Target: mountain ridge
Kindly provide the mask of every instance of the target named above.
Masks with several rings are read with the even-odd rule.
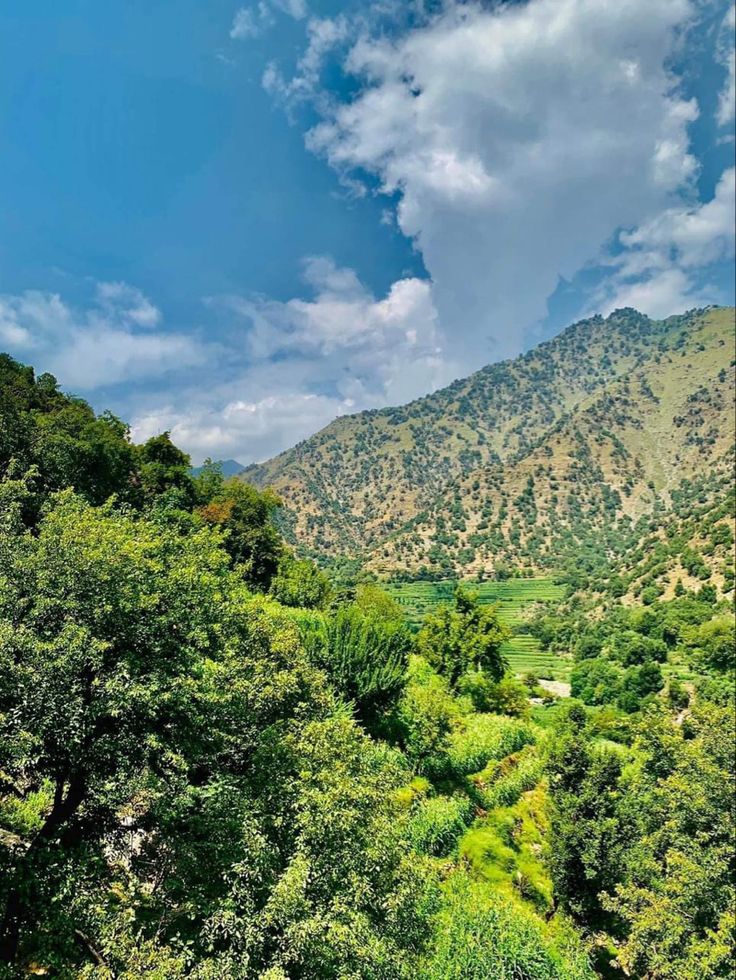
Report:
[[[416,526],[447,505],[447,496],[472,496],[474,480],[485,481],[495,468],[495,484],[518,485],[519,477],[551,456],[554,465],[563,465],[553,441],[567,441],[569,457],[582,430],[587,448],[578,449],[600,476],[599,507],[626,488],[618,513],[636,519],[689,475],[703,456],[714,462],[732,443],[733,422],[726,407],[733,402],[733,307],[706,307],[657,322],[630,308],[576,322],[558,335],[514,359],[493,364],[407,405],[340,417],[319,432],[271,460],[246,468],[240,477],[261,486],[272,485],[285,501],[284,524],[291,539],[309,553],[335,556],[366,555],[369,568],[381,574],[429,565],[455,572],[475,571],[493,555],[469,557],[468,535],[484,535],[476,514],[453,532],[459,540],[452,546],[435,541],[434,560],[427,560],[432,547],[428,533],[418,535]],[[395,549],[396,538],[413,534],[415,548]],[[519,522],[533,529],[537,524],[530,513]],[[504,560],[514,560],[513,548],[504,547]],[[497,548],[499,536],[485,535]],[[566,462],[567,481],[575,476]],[[607,450],[597,445],[602,433]]]

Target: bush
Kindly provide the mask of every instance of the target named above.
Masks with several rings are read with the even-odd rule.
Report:
[[[542,776],[544,765],[542,758],[534,748],[528,747],[516,755],[503,760],[492,769],[488,766],[489,771],[484,772],[474,779],[483,807],[489,810],[511,806],[518,801],[522,794],[534,788]]]
[[[411,656],[409,662],[406,687],[398,706],[397,719],[402,744],[408,756],[420,769],[424,768],[430,757],[440,754],[453,722],[458,721],[462,713],[462,704],[452,695],[448,682],[433,670],[421,656]]]
[[[455,795],[450,797],[438,796],[423,801],[409,825],[409,840],[416,851],[435,856],[445,856],[449,854],[459,837],[463,834],[473,815],[473,805],[466,796]]]
[[[502,716],[490,714],[472,714],[447,737],[447,752],[448,764],[454,773],[461,776],[479,772],[492,760],[499,760],[536,741],[535,732],[530,724]]]
[[[529,693],[525,684],[508,675],[495,683],[488,675],[481,671],[470,671],[461,677],[456,687],[459,694],[470,698],[476,711],[481,712],[503,714],[515,716],[525,716],[529,709]]]
[[[615,702],[620,692],[621,684],[621,669],[603,658],[596,658],[578,663],[572,671],[571,680],[571,695],[589,705],[596,705],[609,704]]]
[[[438,932],[432,952],[419,972],[420,980],[555,980],[595,980],[580,942],[571,934],[556,936],[535,916],[520,904],[504,900],[493,890],[460,870],[452,875],[445,888],[443,907],[438,918]]]

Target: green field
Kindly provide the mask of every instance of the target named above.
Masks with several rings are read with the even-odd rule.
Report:
[[[478,595],[482,603],[497,605],[500,620],[516,630],[514,636],[502,649],[514,673],[533,672],[540,676],[563,681],[569,680],[570,662],[564,658],[541,650],[536,639],[523,631],[524,614],[532,603],[555,603],[564,597],[564,587],[556,584],[549,578],[517,579],[469,584],[468,587]],[[419,626],[424,616],[440,603],[451,601],[457,582],[450,580],[436,582],[393,582],[385,585],[385,589],[404,610],[409,623],[415,627]]]

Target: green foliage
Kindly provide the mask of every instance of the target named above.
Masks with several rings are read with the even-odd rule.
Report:
[[[447,678],[452,685],[456,684],[460,677],[471,669],[482,670],[497,682],[502,677],[506,666],[501,650],[502,644],[511,634],[500,622],[493,608],[481,606],[476,596],[458,588],[455,593],[453,606],[440,606],[438,610],[427,617],[417,637],[417,651],[441,674]]]
[[[609,881],[605,904],[623,923],[619,962],[632,974],[665,978],[700,977],[710,980],[731,975],[734,955],[733,910],[736,899],[733,876],[733,857],[736,841],[732,788],[734,777],[733,748],[735,738],[733,709],[704,705],[695,708],[687,735],[660,715],[649,715],[643,722],[634,747],[640,762],[625,783],[628,807],[638,818],[637,838],[626,854],[625,873],[614,889]]]
[[[484,713],[494,713],[518,716],[525,716],[529,710],[529,698],[526,686],[511,676],[507,675],[497,682],[492,681],[487,674],[481,671],[470,671],[460,678],[457,685],[457,694],[470,698],[476,711]]]
[[[331,585],[328,577],[318,569],[314,563],[308,560],[297,560],[290,556],[284,556],[279,563],[276,574],[271,581],[269,593],[283,605],[300,608],[319,609],[324,607],[328,601],[331,593]]]
[[[604,658],[584,659],[574,667],[571,677],[571,693],[573,697],[578,698],[588,705],[596,705],[609,704],[616,702],[621,691],[622,681],[622,671],[618,666]]]
[[[467,796],[459,794],[454,796],[439,796],[426,799],[420,804],[409,825],[409,839],[412,846],[417,852],[435,856],[445,856],[449,854],[459,838],[464,832],[473,815],[473,805]]]
[[[602,891],[621,878],[628,829],[625,816],[620,813],[618,785],[625,759],[619,747],[591,741],[585,729],[586,715],[581,705],[572,703],[559,720],[549,754],[548,767],[553,802],[550,842],[550,865],[556,892],[567,908],[581,921],[592,928],[606,923],[599,897]]]
[[[1,538],[3,578],[0,582],[0,827],[0,904],[4,909],[2,954],[93,977],[90,957],[117,975],[135,975],[143,966],[156,976],[180,975],[193,960],[202,976],[255,978],[270,968],[290,975],[296,964],[308,975],[412,976],[411,957],[426,938],[433,882],[417,861],[407,863],[395,793],[408,774],[398,754],[373,743],[335,706],[324,676],[309,663],[288,614],[275,603],[250,597],[221,546],[219,533],[203,527],[186,532],[158,521],[90,507],[68,493],[56,500],[34,535],[22,533]]]
[[[0,475],[17,479],[35,467],[39,499],[34,510],[26,513],[28,520],[35,518],[38,507],[48,493],[71,486],[91,502],[101,503],[114,493],[131,500],[135,498],[136,461],[127,426],[111,414],[105,413],[98,417],[83,400],[67,396],[58,391],[56,381],[49,373],[36,378],[32,369],[21,365],[5,354],[0,354]]]
[[[197,513],[204,522],[225,531],[224,544],[239,572],[250,587],[260,591],[267,591],[278,569],[280,561],[285,558],[285,549],[280,535],[273,522],[274,515],[281,503],[277,495],[268,489],[261,491],[248,484],[236,479],[225,481],[208,504],[198,508]]]
[[[473,713],[465,717],[447,737],[447,760],[452,771],[461,776],[479,772],[491,761],[501,759],[534,742],[536,738],[535,729],[528,723],[498,715]]]
[[[453,723],[459,719],[466,709],[452,694],[447,680],[433,670],[426,660],[418,656],[412,656],[409,661],[406,686],[397,709],[397,721],[404,749],[415,765],[421,769],[426,767],[433,759],[440,756],[447,736]]]
[[[194,487],[190,472],[190,458],[172,443],[168,431],[151,438],[144,444],[138,447],[136,453],[138,460],[139,478],[144,498],[149,502],[159,499],[159,505],[187,509],[194,503]]]
[[[412,647],[412,636],[400,620],[384,618],[379,607],[377,614],[364,603],[362,607],[356,603],[340,607],[332,614],[325,617],[321,634],[312,645],[313,656],[316,662],[327,671],[333,684],[344,699],[352,703],[359,718],[368,723],[375,723],[395,702],[404,686],[407,658]]]
[[[460,870],[449,878],[444,890],[444,900],[439,918],[437,938],[431,955],[418,976],[425,980],[509,980],[514,977],[526,980],[592,980],[593,975],[584,950],[570,930],[561,929],[557,935],[532,913],[514,902],[501,899],[486,885]]]
[[[719,615],[684,632],[685,642],[705,668],[720,672],[736,672],[736,620],[733,615]]]
[[[630,975],[672,979],[686,977],[720,978],[730,974],[733,957],[732,910],[736,896],[733,880],[733,857],[736,834],[732,794],[734,727],[733,707],[722,708],[706,703],[696,704],[687,723],[677,724],[663,710],[650,710],[640,718],[632,750],[591,740],[584,713],[574,704],[562,720],[552,747],[549,765],[553,804],[550,860],[556,891],[567,908],[590,927],[605,927],[617,945],[617,960]]]
[[[523,794],[534,789],[542,777],[544,768],[543,757],[534,745],[530,744],[517,752],[513,752],[499,761],[494,759],[479,773],[472,777],[473,784],[484,808],[489,810],[513,806]]]

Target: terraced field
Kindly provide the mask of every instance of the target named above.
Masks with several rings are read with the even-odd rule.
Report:
[[[514,629],[514,635],[503,650],[514,673],[533,672],[540,676],[563,681],[569,680],[570,662],[564,658],[541,650],[537,640],[523,630],[525,614],[533,603],[553,603],[562,599],[565,587],[556,584],[549,578],[532,578],[478,583],[470,586],[482,603],[497,604],[500,619]],[[417,628],[427,613],[441,603],[451,601],[457,583],[452,580],[435,582],[394,582],[385,586],[386,590],[404,610],[410,624]]]
[[[513,636],[509,642],[503,646],[502,650],[508,661],[512,672],[519,674],[533,673],[540,677],[560,681],[568,682],[572,665],[572,661],[558,654],[542,650],[536,638],[527,633],[520,633]]]

